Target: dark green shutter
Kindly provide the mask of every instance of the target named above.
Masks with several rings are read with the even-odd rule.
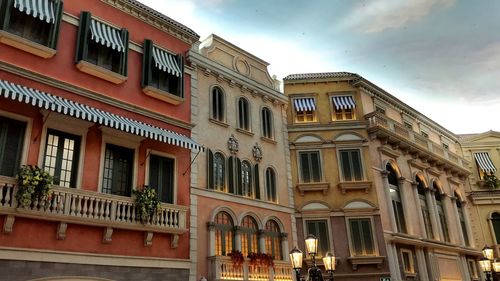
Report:
[[[80,17],[78,34],[76,48],[75,62],[77,63],[82,60],[83,60],[87,57],[88,53],[88,42],[90,29],[91,19],[91,13],[89,12],[81,12]]]
[[[128,54],[129,48],[128,44],[129,40],[129,33],[127,29],[123,28],[122,28],[120,32],[124,47],[124,51],[121,54],[120,66],[119,70],[121,75],[126,76],[128,75]]]
[[[4,1],[0,1],[0,19],[2,19],[0,22],[0,29],[4,30],[7,29],[7,25],[10,19],[10,13],[8,12],[13,5],[13,0],[8,0]]]
[[[153,43],[151,40],[147,39],[144,40],[143,49],[143,54],[142,73],[141,86],[143,88],[149,85],[151,80],[152,72],[152,61]]]
[[[49,47],[53,49],[57,49],[57,46],[60,28],[60,24],[62,20],[63,8],[63,1],[55,1],[55,20],[54,25],[51,31],[49,41]]]
[[[177,58],[178,62],[181,69],[181,75],[179,79],[179,97],[183,98],[184,96],[184,59],[182,55],[178,53]]]
[[[213,174],[214,168],[214,162],[213,164],[214,159],[213,152],[209,149],[207,149],[207,185],[208,189],[214,189],[214,176],[213,178],[214,172]]]
[[[237,175],[236,174],[237,185],[236,195],[241,195],[243,194],[242,187],[242,177],[241,160],[238,158],[234,158],[236,159],[235,163],[236,167],[236,170],[235,168]]]
[[[234,173],[234,156],[232,156],[228,158],[228,191],[233,194],[235,193],[235,189],[234,184],[235,186]]]
[[[19,121],[6,118],[5,119],[0,117],[0,175],[13,177],[16,173],[19,168],[23,144],[26,125],[24,122]]]
[[[254,173],[255,191],[255,197],[256,199],[260,199],[260,187],[259,170],[259,166],[260,165],[256,164],[254,166]]]

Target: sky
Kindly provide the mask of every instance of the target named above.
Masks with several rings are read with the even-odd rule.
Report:
[[[249,52],[269,63],[268,71],[280,80],[289,74],[345,71],[359,74],[441,125],[456,134],[484,132],[490,130],[500,131],[500,1],[494,0],[470,1],[462,0],[289,0],[139,0],[142,2],[190,28],[200,35],[201,41],[213,33]]]

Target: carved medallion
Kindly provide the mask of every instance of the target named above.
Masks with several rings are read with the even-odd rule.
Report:
[[[239,145],[238,141],[235,137],[234,135],[231,135],[227,143],[228,144],[228,148],[229,150],[232,154],[236,154],[237,153],[239,149]]]
[[[252,151],[254,159],[259,162],[262,158],[263,156],[262,149],[258,143],[254,143],[256,144],[254,145]]]

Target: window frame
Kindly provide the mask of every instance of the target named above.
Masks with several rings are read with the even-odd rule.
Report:
[[[26,116],[18,115],[17,114],[1,110],[0,111],[0,117],[10,119],[19,122],[25,123],[24,135],[22,138],[20,148],[19,146],[20,152],[18,158],[18,163],[19,167],[27,163],[28,152],[30,145],[30,137],[31,135],[33,122],[31,118],[27,118]],[[17,169],[16,168],[12,177],[16,176]]]
[[[328,238],[327,244],[328,244],[327,250],[325,253],[329,252],[334,252],[333,246],[332,233],[331,221],[330,217],[314,215],[313,217],[313,214],[307,214],[310,216],[303,217],[303,237],[307,237],[309,235],[308,231],[307,222],[314,221],[325,221],[326,223]],[[316,258],[320,258],[322,257],[319,252],[318,254],[317,252]],[[318,253],[319,251],[320,244],[318,240]],[[310,259],[309,255],[307,255],[306,259]],[[315,237],[318,238],[319,240],[319,237]]]
[[[377,241],[377,237],[375,231],[373,216],[354,216],[346,215],[345,218],[349,247],[350,257],[377,257],[380,255]],[[373,254],[366,254],[366,253],[359,255],[355,253],[355,244],[353,243],[354,237],[352,237],[352,233],[350,221],[352,220],[369,220],[370,231],[371,233],[371,237],[373,245]],[[362,245],[362,251],[365,252],[366,250],[364,245]]]
[[[226,110],[226,96],[225,92],[222,87],[219,86],[219,85],[215,85],[210,88],[210,99],[209,103],[210,107],[209,112],[210,112],[209,116],[209,120],[219,124],[223,124],[227,126],[226,121],[226,115],[227,117]],[[214,92],[217,91],[220,96],[222,100],[215,105],[214,104]],[[217,112],[214,112],[214,106],[217,107]],[[221,117],[219,120],[219,116],[215,116],[216,113]],[[218,109],[219,106],[223,108]],[[218,102],[221,99],[217,99]]]
[[[241,244],[241,251],[244,257],[248,256],[251,253],[259,253],[261,252],[259,240],[259,225],[257,221],[253,216],[249,215],[245,215],[241,220],[239,227],[239,232]],[[244,219],[250,219],[256,228],[250,228],[243,226]],[[246,249],[246,254],[244,248],[245,250],[244,243],[247,242]],[[255,249],[253,249],[254,247],[255,245]]]
[[[273,257],[274,260],[284,260],[283,255],[282,234],[282,230],[279,223],[274,219],[269,219],[264,225],[264,236],[265,252]],[[273,231],[271,231],[267,228],[267,224],[272,222],[276,225],[278,230],[277,232]],[[271,254],[268,250],[268,238],[270,241],[270,245],[272,253]],[[277,258],[274,254],[275,252],[279,253],[279,257]],[[276,244],[276,240],[277,238],[277,242]]]
[[[242,185],[238,188],[241,192],[242,193],[238,195],[245,197],[250,198],[255,198],[256,193],[254,187],[254,180],[253,175],[254,177],[253,165],[247,160],[241,160],[241,163],[239,171],[240,182],[238,183]],[[244,172],[243,167],[244,163],[248,165],[248,175],[244,177]],[[248,178],[248,182],[244,182],[245,177]],[[248,190],[245,189],[245,187],[248,187]],[[246,190],[247,194],[244,194]]]
[[[413,258],[413,251],[410,249],[402,248],[400,249],[400,253],[401,259],[403,272],[405,275],[414,276],[416,273],[415,261]],[[409,270],[407,270],[405,261],[404,254],[408,254],[409,268]]]
[[[387,176],[390,201],[391,199],[392,211],[393,211],[398,232],[403,233],[407,233],[406,220],[405,213],[403,205],[403,199],[401,195],[401,188],[399,183],[399,179],[397,179],[397,174],[395,170],[390,163],[387,163],[385,171],[389,173]],[[396,181],[396,185],[391,183],[391,171],[389,171],[388,167],[391,167],[391,169],[395,174]],[[393,198],[392,193],[397,193],[397,198]],[[396,188],[394,192],[390,192],[392,187]],[[396,206],[398,202],[401,206]],[[402,208],[400,211],[398,207]]]
[[[337,152],[337,156],[339,173],[340,178],[342,182],[358,182],[365,181],[367,177],[366,178],[364,163],[363,152],[362,154],[363,149],[358,147],[337,147],[336,152]],[[351,171],[351,178],[354,178],[354,180],[351,179],[350,181],[346,180],[346,176],[344,173],[344,165],[343,163],[341,154],[346,151],[357,151],[359,156],[360,169],[361,179],[357,180],[356,178],[355,180],[355,170],[353,169]],[[353,165],[351,160],[350,163],[351,168],[353,168]]]
[[[451,242],[451,239],[449,231],[448,220],[449,217],[446,211],[444,200],[443,196],[447,196],[443,193],[442,194],[440,189],[435,182],[433,184],[435,189],[434,194],[434,199],[436,207],[437,214],[437,219],[444,237],[442,237],[444,242]]]
[[[479,277],[477,263],[475,260],[468,258],[470,259],[467,259],[468,270],[471,278],[473,279],[471,280],[479,280]]]
[[[270,202],[277,203],[278,203],[277,184],[277,175],[275,169],[271,167],[267,167],[265,170],[265,180],[266,196],[266,200]],[[273,179],[271,188],[270,189],[269,181],[268,172],[272,172],[272,179]]]
[[[236,249],[235,240],[235,222],[230,213],[224,210],[220,210],[214,217],[214,221],[213,222],[214,224],[215,240],[214,242],[213,240],[215,253],[213,254],[216,256],[228,256],[231,252],[232,251]],[[232,224],[231,225],[227,224],[218,224],[217,221],[217,216],[222,213],[225,213]],[[221,253],[222,254],[218,255],[217,250],[217,231],[220,230],[221,234]],[[226,236],[224,235],[226,232],[230,232],[231,236],[231,243],[230,247],[231,251],[227,252],[225,246],[227,245]]]
[[[297,162],[298,175],[299,183],[317,183],[322,182],[324,181],[323,168],[323,160],[322,156],[321,149],[312,149],[310,150],[299,150],[296,152]],[[303,173],[302,169],[301,154],[304,153],[310,153],[313,152],[317,152],[318,154],[319,162],[319,181],[304,181]],[[309,163],[309,166],[311,166],[311,163]]]
[[[317,100],[316,96],[293,96],[291,99],[291,104],[293,120],[293,123],[301,124],[318,122],[318,118],[317,109],[318,111],[317,104]],[[295,107],[294,102],[295,99],[303,99],[306,98],[311,98],[313,99],[315,104],[316,104],[316,110],[312,111],[310,112],[312,113],[306,113],[309,111],[300,111],[304,113],[303,114],[299,114]],[[305,120],[299,122],[298,117],[303,115],[304,119]],[[307,115],[312,117],[311,119],[313,120],[306,120]]]
[[[270,139],[274,139],[275,134],[274,133],[274,119],[272,111],[267,107],[265,107],[265,106],[261,108],[261,128],[262,136],[265,138]]]
[[[330,116],[331,121],[335,122],[340,121],[352,121],[357,120],[357,116],[355,110],[357,108],[349,109],[352,116],[351,117],[353,118],[346,118],[347,110],[343,109],[339,111],[336,109],[335,104],[333,100],[333,97],[340,97],[344,96],[348,97],[352,97],[352,98],[355,102],[356,100],[353,93],[347,92],[349,93],[341,92],[337,92],[329,94],[330,110],[331,111]],[[337,119],[337,113],[340,113],[341,119]]]
[[[417,184],[417,194],[420,206],[420,216],[422,216],[422,220],[424,224],[424,228],[423,230],[425,234],[427,239],[433,239],[434,241],[434,231],[435,231],[432,226],[431,218],[431,214],[430,210],[431,206],[429,206],[427,199],[427,192],[430,192],[428,187],[425,184],[425,180],[418,175],[417,175],[415,179],[415,181]],[[425,203],[425,211],[421,203],[423,200]],[[419,188],[418,180],[421,184],[421,188]],[[420,189],[423,193],[424,194],[420,194]],[[420,197],[423,196],[423,199]]]
[[[177,204],[178,182],[178,168],[177,157],[171,154],[151,149],[147,149],[146,152],[147,158],[145,170],[145,182],[149,187],[151,181],[150,176],[151,170],[151,156],[155,156],[170,159],[173,161],[173,166],[172,171],[173,175],[172,186],[172,202],[165,202],[161,200],[161,196],[158,189],[157,191],[160,202],[164,203],[173,204]]]
[[[236,128],[248,132],[252,132],[252,122],[251,113],[251,105],[248,99],[242,96],[240,96],[236,101]]]

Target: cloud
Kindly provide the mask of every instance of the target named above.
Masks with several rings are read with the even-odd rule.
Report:
[[[350,29],[358,30],[364,33],[374,33],[381,32],[387,29],[395,29],[400,28],[412,22],[417,22],[431,13],[434,8],[448,8],[454,5],[455,0],[407,0],[403,1],[399,0],[389,0],[385,1],[376,1],[364,2],[357,4],[351,12],[344,19],[340,25]]]

